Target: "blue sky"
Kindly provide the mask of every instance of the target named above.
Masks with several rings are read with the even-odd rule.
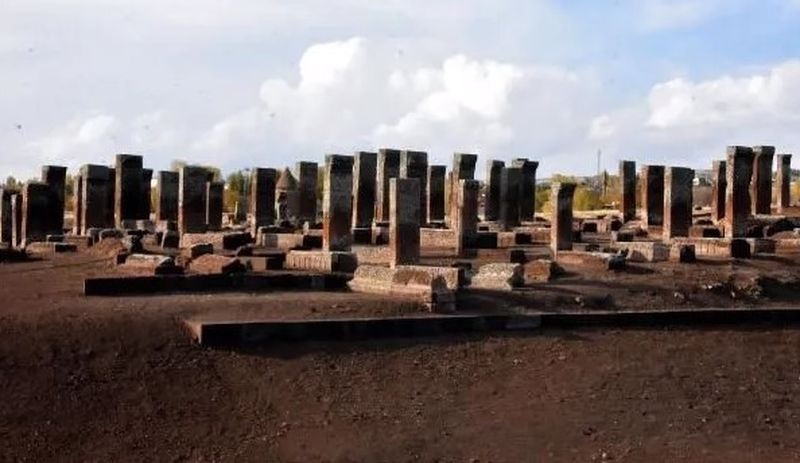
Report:
[[[110,163],[114,152],[141,153],[150,168],[167,168],[172,158],[217,165],[227,171],[250,166],[283,167],[301,159],[322,160],[325,153],[372,149],[385,146],[428,150],[432,163],[446,163],[454,151],[478,152],[482,159],[527,156],[541,161],[540,173],[592,173],[596,150],[603,149],[605,168],[614,169],[619,158],[704,168],[730,144],[775,144],[780,152],[796,151],[800,100],[800,0],[730,1],[653,0],[625,1],[472,0],[410,1],[235,0],[231,1],[4,0],[0,6],[0,174],[33,177],[41,164]]]

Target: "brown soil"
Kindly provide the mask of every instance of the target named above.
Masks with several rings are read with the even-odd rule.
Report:
[[[524,335],[275,346],[253,351],[214,351],[193,346],[180,322],[185,318],[294,318],[414,313],[419,308],[411,302],[345,293],[288,292],[259,294],[185,295],[119,298],[86,298],[81,295],[82,278],[110,274],[110,259],[84,253],[0,266],[0,461],[440,461],[444,462],[495,461],[783,461],[800,459],[800,330],[759,327],[735,330],[579,330]],[[494,310],[502,304],[540,310],[595,310],[587,301],[604,297],[611,309],[751,305],[796,305],[793,292],[780,285],[762,283],[768,273],[789,282],[797,275],[794,257],[727,263],[711,261],[692,265],[636,265],[627,273],[589,275],[574,268],[566,278],[513,294],[474,293],[462,303],[470,311]]]

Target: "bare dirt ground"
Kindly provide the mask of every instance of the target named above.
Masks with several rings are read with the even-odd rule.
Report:
[[[0,267],[0,461],[436,461],[447,462],[592,461],[784,461],[800,459],[800,330],[756,326],[733,330],[583,330],[483,337],[476,336],[336,344],[277,345],[258,350],[216,351],[193,346],[180,321],[186,318],[295,318],[415,313],[417,308],[409,302],[353,294],[300,292],[107,298],[86,298],[81,295],[83,277],[109,274],[109,263],[87,252]],[[797,304],[792,290],[770,282],[767,275],[789,282],[799,274],[792,256],[730,263],[710,261],[691,265],[637,265],[624,274],[593,274],[574,268],[566,278],[510,295],[475,293],[462,302],[467,310],[480,311],[520,305],[529,310],[580,310]]]

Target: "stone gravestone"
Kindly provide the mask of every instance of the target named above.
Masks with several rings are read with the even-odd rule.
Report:
[[[307,221],[313,224],[317,224],[317,195],[318,173],[318,165],[314,162],[307,162],[303,161],[296,164],[296,170],[298,183],[297,202],[298,207],[297,218],[300,223]]]
[[[277,170],[270,168],[254,168],[251,172],[249,205],[252,222],[252,233],[253,237],[257,237],[259,227],[274,225],[275,219],[275,197],[277,177]],[[307,164],[302,162],[297,164],[302,173],[305,168],[307,176],[310,168]],[[307,207],[306,214],[310,214],[311,210]],[[314,164],[314,175],[316,175],[316,164]],[[313,215],[316,215],[316,207],[314,207]],[[314,194],[314,202],[316,202],[316,191]],[[313,185],[316,187],[316,177]]]
[[[694,171],[688,168],[680,167],[668,167],[665,174],[664,219],[663,238],[689,237],[689,230],[692,224],[693,190]]]
[[[726,161],[722,160],[717,160],[712,162],[712,180],[711,217],[714,222],[717,222],[725,218],[725,201],[727,185],[726,166]]]
[[[519,206],[519,194],[522,171],[517,167],[504,167],[501,174],[500,222],[504,230],[510,230],[520,225]]]
[[[47,218],[44,226],[47,234],[61,235],[64,231],[64,220],[66,185],[66,176],[67,168],[62,166],[53,166],[50,165],[42,167],[41,181],[50,187],[50,197],[48,201],[49,210],[46,214]]]
[[[664,166],[654,165],[646,165],[642,167],[640,177],[642,185],[641,187],[643,212],[643,221],[646,226],[658,226],[663,225],[664,185]]]
[[[171,171],[160,171],[158,174],[158,183],[156,209],[156,221],[177,221],[178,215],[178,207],[179,173]]]
[[[634,219],[636,214],[636,163],[633,161],[626,161],[624,160],[619,162],[619,169],[620,181],[622,189],[621,202],[621,211],[623,218],[623,223]]]
[[[456,198],[456,206],[455,210],[458,212],[453,221],[453,227],[456,233],[456,251],[459,256],[464,257],[465,251],[468,247],[473,246],[478,232],[478,208],[480,189],[480,182],[476,180],[460,180]]]
[[[420,196],[418,200],[420,209],[420,223],[424,225],[428,223],[427,214],[427,196],[426,185],[428,165],[427,153],[418,151],[402,150],[400,160],[400,169],[399,178],[414,178],[419,179],[420,185]]]
[[[553,208],[551,223],[551,250],[555,258],[560,250],[572,250],[573,238],[573,212],[572,208],[573,202],[573,198],[576,187],[576,183],[554,183],[551,188],[551,201]]]
[[[771,146],[757,146],[753,148],[754,161],[750,189],[751,187],[752,214],[758,214],[767,215],[771,214],[772,186],[772,165],[775,152],[775,147]]]
[[[791,205],[791,179],[792,175],[791,170],[791,154],[779,154],[777,157],[777,172],[776,176],[777,190],[777,202],[778,210],[782,212]]]
[[[151,189],[153,170],[151,169],[142,169],[140,202],[138,219],[143,220],[150,220],[151,210]]]
[[[446,166],[438,165],[428,166],[427,185],[428,198],[427,203],[427,214],[429,222],[441,222],[445,220],[445,189]]]
[[[390,179],[399,177],[400,161],[400,150],[392,149],[380,149],[378,153],[375,216],[375,222],[388,222],[390,210],[389,203],[389,191]]]
[[[536,171],[538,167],[538,162],[532,161],[525,158],[519,158],[512,161],[512,167],[517,167],[521,169],[519,192],[519,209],[520,207],[519,217],[520,221],[533,221],[535,213]]]
[[[416,178],[392,178],[390,182],[389,202],[390,206],[390,231],[389,235],[390,263],[391,267],[402,265],[414,264],[418,262],[420,254],[420,221],[419,202],[415,200],[419,195],[419,186],[420,180]]]
[[[752,148],[740,146],[731,146],[727,147],[726,176],[727,183],[725,205],[725,236],[735,238],[746,237],[747,221],[751,213],[751,202],[749,190],[749,186],[752,176],[754,154]]]
[[[82,193],[83,189],[83,177],[80,172],[73,177],[73,222],[72,235],[82,235],[84,228],[82,224],[83,218],[82,212],[83,210],[83,197]]]
[[[474,179],[476,166],[478,155],[466,153],[454,153],[452,163],[452,171],[447,175],[445,183],[445,194],[446,202],[445,207],[450,227],[453,227],[452,218],[459,213],[455,208],[459,187],[459,180],[469,180]]]
[[[504,161],[492,160],[488,160],[486,167],[486,189],[484,207],[484,220],[489,221],[494,221],[499,219],[501,199],[501,181],[502,171],[505,166]]]
[[[224,204],[224,183],[210,181],[212,182],[206,182],[206,217],[205,219],[207,230],[217,231],[222,229],[222,219]]]
[[[140,218],[141,198],[142,193],[143,161],[141,156],[125,154],[118,154],[115,158],[115,181],[114,220],[117,228],[125,228],[124,222],[129,221],[134,221]]]
[[[21,218],[21,234],[20,245],[26,245],[32,242],[39,241],[45,241],[47,235],[51,232],[50,228],[53,223],[53,219],[50,215],[53,213],[54,209],[51,203],[54,199],[53,198],[51,186],[47,184],[39,182],[28,182],[22,187]]]
[[[202,233],[206,232],[206,185],[208,178],[208,170],[199,166],[182,166],[179,171],[178,226],[178,230],[181,234],[186,233]]]
[[[0,243],[11,243],[13,234],[12,231],[14,222],[12,216],[12,197],[17,193],[16,189],[0,188]]]
[[[325,161],[323,196],[323,251],[333,251],[350,252],[353,240],[351,228],[353,179],[353,157],[344,155],[328,154]]]
[[[374,219],[376,194],[377,162],[377,153],[369,152],[357,152],[354,157],[353,178],[353,209],[352,228],[370,228]]]
[[[109,213],[109,203],[108,199],[110,194],[114,180],[111,176],[110,170],[107,166],[87,164],[81,167],[80,171],[80,175],[82,179],[82,189],[75,195],[81,197],[81,207],[80,211],[81,221],[81,234],[86,235],[89,228],[104,228],[110,225],[108,221]]]

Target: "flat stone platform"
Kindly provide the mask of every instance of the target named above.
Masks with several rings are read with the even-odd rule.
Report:
[[[349,318],[317,320],[200,321],[186,319],[185,324],[194,340],[203,346],[214,347],[251,347],[280,342],[349,341],[372,339],[407,337],[429,337],[465,333],[483,333],[513,331],[528,331],[554,329],[603,328],[639,328],[663,329],[668,327],[683,328],[697,328],[713,326],[741,326],[750,328],[761,325],[783,326],[800,325],[800,308],[742,309],[728,309],[722,308],[660,311],[522,314],[476,315],[433,315],[375,318]]]
[[[125,277],[89,278],[84,281],[84,296],[95,296],[149,295],[171,293],[197,293],[231,291],[242,291],[253,292],[277,290],[328,290],[345,289],[350,276],[345,274],[282,273],[252,274],[216,274],[194,275],[176,275]]]

